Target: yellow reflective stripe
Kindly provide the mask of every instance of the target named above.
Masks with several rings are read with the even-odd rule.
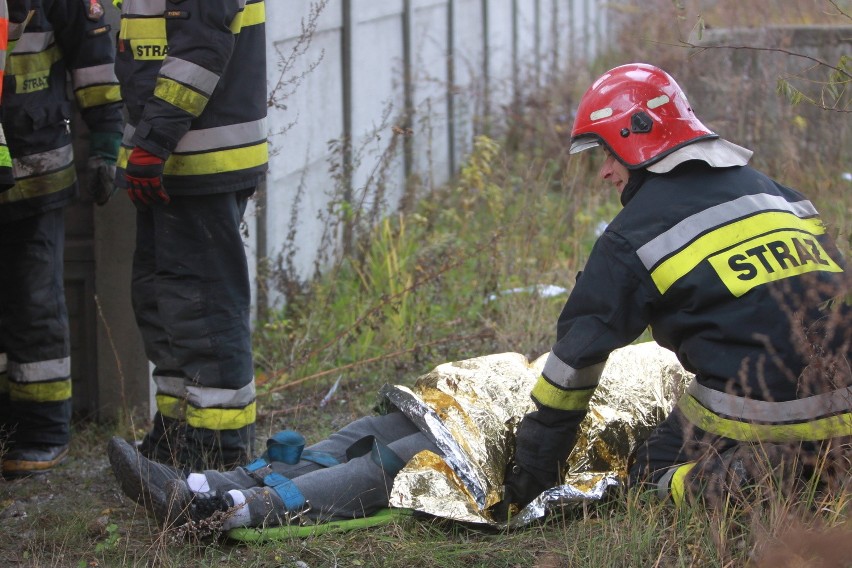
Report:
[[[242,28],[263,23],[266,21],[265,10],[265,2],[259,2],[246,5],[244,10],[238,14],[232,22],[230,28],[233,33],[239,33]]]
[[[791,213],[783,212],[767,212],[734,222],[712,231],[700,237],[651,271],[651,276],[661,294],[664,293],[678,280],[687,274],[708,257],[730,247],[772,231],[783,229],[793,229],[817,235],[823,234],[825,230],[822,222],[819,218],[801,219]]]
[[[0,147],[0,167],[11,168],[12,164],[11,156],[8,148],[5,144]]]
[[[120,39],[141,40],[160,39],[165,40],[166,36],[166,23],[163,17],[148,17],[144,18],[121,18],[119,37]]]
[[[258,144],[244,147],[192,154],[171,154],[165,165],[165,174],[174,176],[197,175],[210,175],[233,172],[261,166],[268,162],[268,147],[266,141]],[[131,149],[123,145],[119,150],[118,166],[122,168],[126,167],[128,157]]]
[[[186,407],[186,420],[188,425],[197,428],[204,428],[214,430],[226,430],[237,429],[252,424],[256,421],[256,403],[252,403],[240,409],[206,408],[197,408],[190,405]]]
[[[592,387],[587,389],[569,390],[559,389],[544,379],[540,377],[532,390],[532,396],[540,403],[547,407],[562,410],[584,410],[588,408],[589,402],[594,392],[596,387]]]
[[[30,75],[49,70],[53,64],[61,59],[62,55],[57,45],[54,44],[46,50],[42,52],[29,54],[18,54],[12,53],[7,62],[7,67],[5,71],[7,75]]]
[[[697,400],[703,407],[716,414],[740,420],[769,423],[791,422],[796,421],[801,422],[808,421],[839,412],[852,410],[852,386],[793,400],[778,402],[757,400],[734,395],[706,387],[693,378],[685,391]]]
[[[100,85],[83,88],[75,91],[75,96],[79,106],[82,108],[89,108],[97,106],[121,101],[120,89],[118,85],[110,84],[106,85]]]
[[[709,433],[735,440],[751,442],[770,442],[774,443],[825,440],[837,437],[852,435],[852,411],[833,416],[810,421],[791,424],[751,424],[721,417],[706,409],[692,396],[684,395],[678,403],[678,407],[687,419],[697,427]]]
[[[72,384],[70,379],[58,381],[27,383],[18,383],[11,381],[8,382],[10,401],[16,401],[39,402],[55,402],[64,401],[70,399],[72,394]]]
[[[14,186],[8,190],[0,194],[0,204],[46,195],[60,191],[72,185],[76,179],[76,172],[73,164],[61,170],[41,176],[17,180]]]
[[[686,490],[685,489],[685,476],[697,465],[693,462],[679,466],[672,476],[670,486],[670,494],[676,506],[682,505],[685,499]]]
[[[252,146],[189,155],[173,154],[165,164],[165,175],[206,175],[244,170],[263,165],[268,162],[268,149],[266,141]]]
[[[835,263],[814,236],[797,231],[786,230],[771,233],[745,242],[708,259],[717,274],[733,296],[740,297],[757,286],[814,271],[843,272],[842,268]]]
[[[33,73],[24,75],[19,74],[14,76],[15,84],[15,93],[20,94],[25,94],[39,91],[47,89],[50,84],[49,78],[50,74],[50,70],[44,70]]]
[[[197,118],[203,111],[209,99],[207,96],[193,90],[171,79],[160,76],[157,80],[154,92],[154,96],[159,98],[188,113]]]
[[[179,420],[183,420],[185,416],[185,408],[186,404],[184,399],[167,395],[157,394],[155,398],[158,411],[165,417]]]

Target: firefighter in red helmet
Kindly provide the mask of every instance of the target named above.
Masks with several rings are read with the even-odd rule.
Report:
[[[610,352],[637,339],[649,326],[656,342],[673,351],[695,378],[673,411],[637,450],[629,467],[628,482],[679,500],[696,497],[717,504],[756,480],[759,467],[793,470],[811,457],[847,449],[852,431],[852,375],[849,364],[850,340],[849,272],[815,207],[806,197],[747,166],[753,152],[720,138],[696,117],[683,91],[668,73],[652,65],[638,63],[616,67],[595,80],[579,104],[571,136],[570,154],[600,146],[607,156],[599,174],[618,189],[623,208],[598,239],[556,324],[556,339],[542,374],[531,393],[537,409],[523,417],[518,430],[516,455],[506,472],[504,501],[497,507],[504,515],[561,481],[561,468],[575,444],[577,430]]]

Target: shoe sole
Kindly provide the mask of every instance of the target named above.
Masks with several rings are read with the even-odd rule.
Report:
[[[68,455],[69,450],[66,446],[63,451],[52,460],[46,461],[14,460],[2,460],[2,475],[6,478],[23,478],[35,475],[41,475],[50,472],[57,466],[64,462]]]

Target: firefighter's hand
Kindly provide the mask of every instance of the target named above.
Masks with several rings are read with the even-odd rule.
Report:
[[[490,508],[492,518],[498,522],[506,522],[515,514],[551,486],[540,481],[533,474],[514,463],[510,462],[506,469],[504,483],[504,494],[502,500]]]
[[[89,156],[87,163],[88,182],[88,191],[97,205],[104,206],[115,192],[116,188],[115,183],[116,161],[122,133],[116,132],[100,132],[94,131],[90,133]]]
[[[135,205],[146,207],[158,202],[165,204],[170,203],[170,198],[163,185],[164,160],[139,147],[135,147],[130,154],[125,171],[125,176],[128,186],[128,195]]]

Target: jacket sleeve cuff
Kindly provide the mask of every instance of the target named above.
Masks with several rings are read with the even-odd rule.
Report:
[[[133,145],[141,147],[152,154],[165,160],[171,155],[177,144],[177,142],[160,135],[154,131],[149,123],[142,121],[137,126],[132,141]]]

